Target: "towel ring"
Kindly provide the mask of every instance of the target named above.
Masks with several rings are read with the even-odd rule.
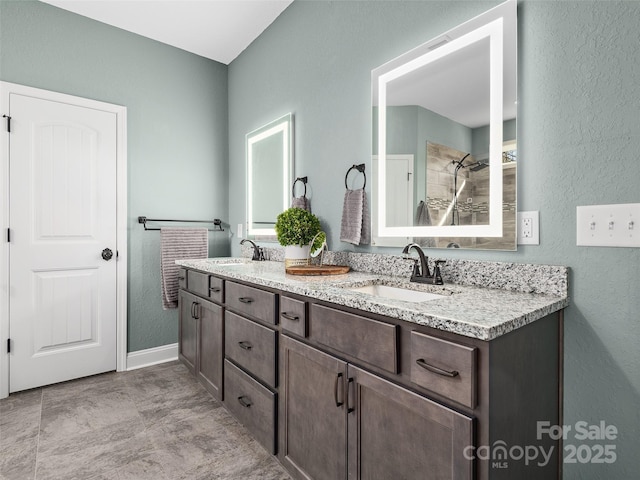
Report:
[[[292,186],[292,197],[295,198],[295,187],[296,183],[300,181],[303,183],[304,187],[304,192],[302,196],[306,197],[308,176],[304,176],[306,177],[300,177],[296,178]]]
[[[350,167],[345,176],[345,186],[348,191],[349,188],[347,182],[347,180],[348,176],[351,171],[351,170],[355,169],[360,172],[364,175],[364,183],[362,188],[364,189],[366,186],[366,181],[365,164],[363,163],[364,164],[355,165],[355,164],[351,167]]]

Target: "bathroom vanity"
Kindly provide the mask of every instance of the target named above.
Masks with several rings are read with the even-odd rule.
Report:
[[[562,310],[568,303],[566,292],[566,270],[558,269],[560,287],[551,294],[453,284],[438,286],[409,284],[408,278],[354,271],[348,274],[328,277],[296,277],[285,274],[282,262],[254,262],[238,259],[181,260],[180,321],[180,359],[270,453],[274,453],[294,478],[319,480],[352,479],[546,479],[559,478],[561,445],[547,437],[537,439],[537,421],[561,424]],[[415,302],[395,298],[387,292],[367,293],[357,287],[382,285],[436,294],[430,300]],[[504,269],[522,280],[523,275],[511,267]],[[536,459],[519,453],[538,451]]]

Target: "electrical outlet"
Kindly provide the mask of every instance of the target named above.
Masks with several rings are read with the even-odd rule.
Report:
[[[517,212],[517,243],[520,245],[539,245],[539,211],[529,211],[527,212]]]

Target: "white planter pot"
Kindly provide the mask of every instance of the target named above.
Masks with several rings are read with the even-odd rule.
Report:
[[[294,245],[284,246],[285,250],[285,268],[293,266],[308,265],[310,257],[310,245],[300,246]]]

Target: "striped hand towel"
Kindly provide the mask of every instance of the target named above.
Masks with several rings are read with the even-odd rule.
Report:
[[[344,199],[341,226],[340,240],[357,245],[365,245],[370,243],[370,215],[368,207],[366,193],[364,189],[347,190]]]
[[[177,308],[178,304],[178,277],[180,266],[175,264],[175,261],[181,259],[192,259],[207,258],[208,254],[208,230],[204,228],[161,228],[161,267],[162,305],[165,310]]]

